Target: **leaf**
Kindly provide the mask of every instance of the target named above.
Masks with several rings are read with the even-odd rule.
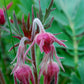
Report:
[[[74,72],[74,74],[73,72],[71,76],[72,84],[84,84],[84,59],[83,62],[80,62],[78,68],[77,68],[79,76]]]
[[[23,11],[25,15],[29,15],[28,14],[27,8],[26,10],[22,5],[18,5],[18,6],[22,11],[22,13]]]
[[[61,7],[68,19],[74,20],[72,19],[74,19],[77,12],[80,0],[59,0],[60,4]]]
[[[81,62],[78,68],[78,71],[80,76],[81,84],[84,84],[84,61],[82,62]]]
[[[41,8],[44,15],[47,7],[48,9],[49,3],[50,5],[51,0],[40,0]],[[38,0],[34,0],[35,4],[35,6],[39,11],[39,1]]]
[[[72,73],[71,77],[72,83],[70,84],[81,84],[80,80],[75,73]]]
[[[64,26],[69,24],[67,19],[65,15],[56,9],[56,10],[53,11],[50,16],[53,17],[54,17],[54,19],[63,25],[64,25]]]
[[[84,6],[84,0],[80,0],[79,6],[75,19],[75,27],[74,25],[75,29],[76,29],[84,27],[84,10],[83,12]]]
[[[70,67],[74,67],[75,65],[73,56],[70,55],[62,50],[60,50],[60,54],[61,54],[63,58],[64,56],[63,63],[63,64]]]
[[[84,36],[83,36],[80,41],[78,45],[78,49],[81,49],[79,50],[84,51]]]
[[[31,11],[33,1],[31,0],[27,0],[23,1],[25,0],[20,0],[21,4],[18,5],[19,7],[26,16],[28,16],[28,14],[29,12],[31,16],[32,11],[32,9]]]

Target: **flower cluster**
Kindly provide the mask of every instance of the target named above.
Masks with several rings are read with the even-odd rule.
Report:
[[[42,60],[44,61],[40,64],[42,64],[41,71],[40,70],[41,73],[38,74],[40,74],[39,79],[43,71],[44,76],[45,76],[44,79],[48,82],[43,84],[50,84],[50,80],[49,80],[46,78],[45,77],[48,77],[51,79],[53,75],[54,76],[56,72],[56,77],[55,75],[56,78],[59,71],[59,68],[57,64],[54,62],[49,61],[48,63],[49,58],[51,60],[52,59],[53,61],[53,55],[55,52],[55,56],[58,63],[61,67],[63,70],[64,72],[64,69],[59,59],[63,57],[58,57],[56,53],[56,51],[54,47],[53,43],[56,42],[60,45],[65,46],[63,47],[68,47],[63,43],[64,41],[63,39],[62,41],[56,38],[55,37],[53,34],[46,32],[45,31],[43,26],[41,22],[38,18],[35,18],[33,22],[33,26],[32,35],[34,35],[35,30],[35,26],[37,23],[38,27],[39,25],[40,31],[37,35],[36,34],[32,43],[28,49],[25,53],[24,55],[24,59],[25,61],[25,57],[32,46],[36,43],[40,48],[41,52],[44,52],[45,54],[44,59],[46,60]],[[47,66],[46,74],[44,69],[46,68],[42,68],[46,66],[45,65],[46,63],[48,67]],[[47,73],[50,73],[48,72],[53,73],[51,76]],[[48,68],[51,67],[53,68],[50,68],[50,72]],[[47,59],[45,58],[48,57]],[[57,81],[57,78],[56,79]]]
[[[64,57],[58,57],[56,53],[55,47],[54,47],[53,43],[56,42],[60,45],[66,47],[67,47],[63,42],[66,40],[61,40],[57,39],[54,35],[50,33],[45,31],[43,26],[41,22],[38,18],[35,18],[33,21],[32,33],[31,34],[32,37],[29,40],[28,37],[25,37],[21,38],[18,49],[17,54],[16,56],[12,63],[16,60],[15,59],[17,59],[17,62],[13,70],[12,69],[12,73],[14,73],[15,84],[17,84],[17,80],[15,79],[17,79],[23,84],[29,84],[29,80],[31,80],[32,84],[35,84],[35,82],[32,72],[31,68],[27,65],[25,64],[25,60],[28,59],[28,60],[33,61],[28,58],[27,57],[27,55],[29,51],[35,43],[40,47],[41,54],[43,51],[44,53],[45,54],[41,63],[40,66],[41,67],[40,70],[38,78],[38,84],[40,84],[40,80],[42,73],[44,76],[44,84],[50,84],[54,77],[55,81],[55,84],[57,84],[57,80],[59,71],[59,67],[58,64],[60,65],[60,66],[63,70],[64,72],[64,69],[59,59],[61,58],[61,59]],[[34,33],[36,32],[35,25],[37,24],[39,26],[40,32],[37,34]],[[30,42],[31,40],[31,45],[29,47],[26,51],[25,53],[25,51],[26,43]],[[55,53],[55,57],[58,63],[54,62],[53,57]]]

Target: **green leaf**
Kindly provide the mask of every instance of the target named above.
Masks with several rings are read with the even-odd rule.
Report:
[[[73,20],[74,19],[77,12],[77,11],[79,4],[80,0],[59,0],[60,4],[61,7],[65,14],[66,14],[67,18]]]
[[[25,0],[20,0],[21,4],[18,5],[19,7],[26,16],[28,16],[28,14],[29,12],[31,16],[32,11],[32,9],[31,11],[33,1],[31,0],[27,0],[23,1]]]
[[[80,80],[77,76],[76,73],[72,73],[71,77],[72,83],[70,84],[81,84]]]
[[[46,31],[53,33],[58,33],[63,32],[62,34],[58,35],[56,35],[56,39],[57,38],[61,40],[68,40],[65,42],[63,42],[67,45],[68,49],[73,49],[73,44],[71,38],[66,34],[64,32],[59,25],[59,24],[55,22],[57,21],[53,21],[51,28],[50,28]],[[64,47],[59,45],[60,44],[55,43],[53,44],[57,47],[65,48]]]
[[[84,0],[80,0],[80,1],[77,13],[75,19],[75,27],[74,25],[75,29],[76,29],[80,28],[84,26],[84,10],[83,12],[84,6]]]
[[[83,52],[84,50],[84,36],[83,36],[80,41],[78,45],[78,49],[82,50]]]
[[[63,58],[64,56],[63,63],[63,64],[70,67],[74,67],[75,65],[73,56],[72,56],[65,52],[61,50],[60,51],[60,52],[62,56]]]
[[[80,65],[79,63],[78,71],[80,76],[81,84],[84,84],[84,63],[83,61]]]
[[[41,8],[44,15],[47,7],[48,9],[49,3],[50,5],[51,0],[40,0]],[[34,0],[35,4],[35,6],[39,11],[39,1],[38,0]]]
[[[65,15],[56,9],[56,10],[53,11],[50,16],[53,17],[54,17],[54,19],[63,25],[68,25],[68,21]]]

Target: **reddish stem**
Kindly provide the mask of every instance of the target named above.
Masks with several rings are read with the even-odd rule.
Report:
[[[35,50],[34,46],[32,46],[31,51],[32,58],[33,64],[33,69],[35,81],[35,84],[38,84],[38,80],[37,71],[36,63],[35,54]]]
[[[3,76],[1,70],[0,71],[0,76],[1,84],[6,84]]]

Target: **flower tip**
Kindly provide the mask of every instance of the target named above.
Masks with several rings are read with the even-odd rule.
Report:
[[[7,6],[7,10],[12,6],[13,2],[10,2]]]
[[[64,44],[63,46],[67,48],[68,47]]]

